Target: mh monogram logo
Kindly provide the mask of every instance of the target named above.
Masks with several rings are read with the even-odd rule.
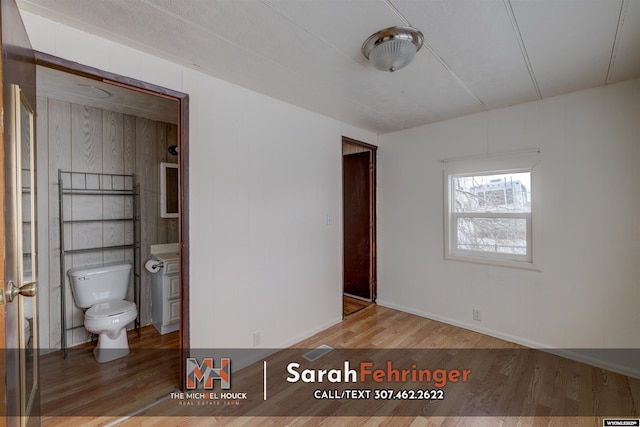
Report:
[[[213,358],[204,358],[202,364],[199,364],[197,358],[187,358],[186,363],[187,379],[187,384],[186,388],[191,390],[196,389],[199,382],[204,382],[204,389],[214,389],[213,380],[221,380],[221,388],[226,390],[231,388],[230,384],[231,372],[230,365],[231,363],[229,358],[221,358],[221,368],[214,368]]]

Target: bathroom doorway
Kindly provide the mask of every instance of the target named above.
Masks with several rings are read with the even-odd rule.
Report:
[[[58,202],[57,174],[59,169],[77,172],[122,173],[133,174],[139,185],[139,255],[127,249],[109,250],[101,254],[73,254],[71,263],[97,264],[123,260],[128,263],[138,256],[140,316],[141,332],[129,331],[130,358],[125,364],[134,371],[142,367],[135,367],[135,360],[172,360],[159,371],[173,390],[183,387],[185,351],[189,349],[188,308],[189,282],[188,255],[188,175],[183,172],[188,170],[188,95],[36,52],[37,78],[38,185],[41,196],[38,211],[41,240],[42,282],[51,284],[41,295],[41,346],[51,351],[43,365],[55,366],[63,356],[55,354],[61,347],[61,336],[65,334],[74,364],[80,363],[79,359],[89,355],[87,362],[97,370],[106,370],[104,376],[115,379],[110,373],[117,361],[99,364],[90,359],[91,353],[83,323],[82,312],[76,308],[68,285],[63,296],[60,292]],[[180,313],[179,332],[160,336],[151,325],[151,273],[144,270],[144,262],[150,258],[150,246],[159,244],[176,244],[179,249],[179,301]],[[179,210],[177,218],[161,218],[160,195],[160,179],[161,163],[178,165]],[[127,237],[136,232],[124,225],[104,224],[99,232],[74,223],[65,235],[71,244],[83,247],[82,239],[100,240],[106,248],[117,233]],[[68,330],[61,327],[60,298],[66,298]],[[43,374],[43,416],[46,411],[47,378]],[[161,347],[163,354],[144,357],[151,347]],[[105,203],[99,210],[108,211],[114,208]],[[78,393],[83,393],[82,384],[78,384]],[[54,379],[59,383],[65,381],[63,377]],[[127,382],[126,375],[117,379]],[[139,381],[132,375],[129,382]],[[162,380],[156,374],[154,381]],[[120,381],[118,389],[125,386]]]

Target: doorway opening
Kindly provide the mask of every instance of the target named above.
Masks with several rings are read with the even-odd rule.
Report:
[[[138,231],[116,221],[120,210],[127,212],[133,208],[106,201],[97,208],[109,220],[98,225],[83,223],[83,214],[89,207],[78,206],[78,221],[69,221],[69,244],[82,249],[87,239],[108,249],[99,255],[87,253],[72,254],[67,266],[131,261],[133,257],[138,257],[138,265],[142,265],[153,256],[152,246],[175,245],[179,267],[179,293],[172,288],[172,310],[179,306],[178,332],[161,332],[152,326],[152,273],[141,267],[138,272],[140,314],[138,319],[141,329],[129,331],[130,354],[121,359],[132,372],[140,371],[149,360],[162,361],[164,367],[153,381],[162,381],[173,391],[184,386],[184,362],[189,346],[189,304],[188,141],[188,96],[182,93],[75,63],[35,51],[37,70],[37,118],[39,204],[38,208],[41,236],[41,283],[50,284],[41,297],[43,349],[57,350],[64,344],[61,335],[67,340],[70,351],[66,359],[54,351],[44,356],[43,366],[56,367],[47,372],[60,372],[59,376],[47,377],[56,383],[51,396],[47,396],[47,378],[42,377],[42,414],[64,416],[66,408],[62,393],[54,394],[66,380],[71,393],[91,393],[81,387],[92,379],[85,377],[81,383],[63,374],[68,364],[71,369],[81,363],[88,363],[101,381],[117,381],[117,386],[125,395],[128,386],[135,387],[136,376],[123,373],[120,366],[117,376],[113,374],[113,362],[99,364],[94,360],[83,324],[83,312],[75,307],[70,287],[61,295],[59,283],[59,239],[57,181],[58,170],[87,173],[110,174],[132,174],[140,188],[137,203]],[[161,215],[161,163],[176,165],[178,173],[178,215],[170,218]],[[112,241],[119,241],[123,235],[125,243],[136,240],[136,248],[109,250]],[[67,315],[69,327],[63,331],[60,322],[60,315]],[[96,391],[114,389],[104,384],[91,389]],[[65,298],[67,309],[61,309],[60,298]],[[68,411],[73,414],[72,400]],[[131,236],[136,233],[142,236],[138,239]],[[102,400],[98,393],[96,401]]]
[[[377,290],[376,241],[376,157],[377,147],[363,142],[344,137],[342,141],[343,199],[343,246],[343,317],[352,314],[375,302]]]

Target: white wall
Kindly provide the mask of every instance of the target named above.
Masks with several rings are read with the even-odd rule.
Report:
[[[195,348],[253,347],[253,332],[262,333],[262,346],[274,348],[291,344],[339,321],[342,315],[341,135],[373,143],[378,142],[373,134],[241,88],[181,66],[79,31],[23,11],[23,18],[34,49],[107,71],[138,79],[189,94],[190,166],[190,274],[191,346]],[[334,218],[331,226],[326,225],[327,214]]]
[[[640,79],[443,122],[381,136],[379,154],[381,197],[379,303],[535,347],[562,349],[591,348],[640,348],[640,187]],[[542,149],[542,246],[542,271],[530,271],[447,260],[443,258],[443,183],[441,159],[488,154],[536,147]],[[601,360],[591,362],[640,376],[638,359],[633,367],[621,360]],[[473,321],[472,308],[481,309],[482,322]]]

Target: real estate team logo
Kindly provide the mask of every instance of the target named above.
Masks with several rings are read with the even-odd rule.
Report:
[[[219,368],[214,368],[213,358],[203,358],[201,365],[196,358],[186,358],[186,389],[193,390],[197,388],[198,383],[203,383],[203,388],[209,390],[214,389],[214,380],[220,380],[221,389],[226,390],[231,389],[231,362],[229,358],[221,358]]]

